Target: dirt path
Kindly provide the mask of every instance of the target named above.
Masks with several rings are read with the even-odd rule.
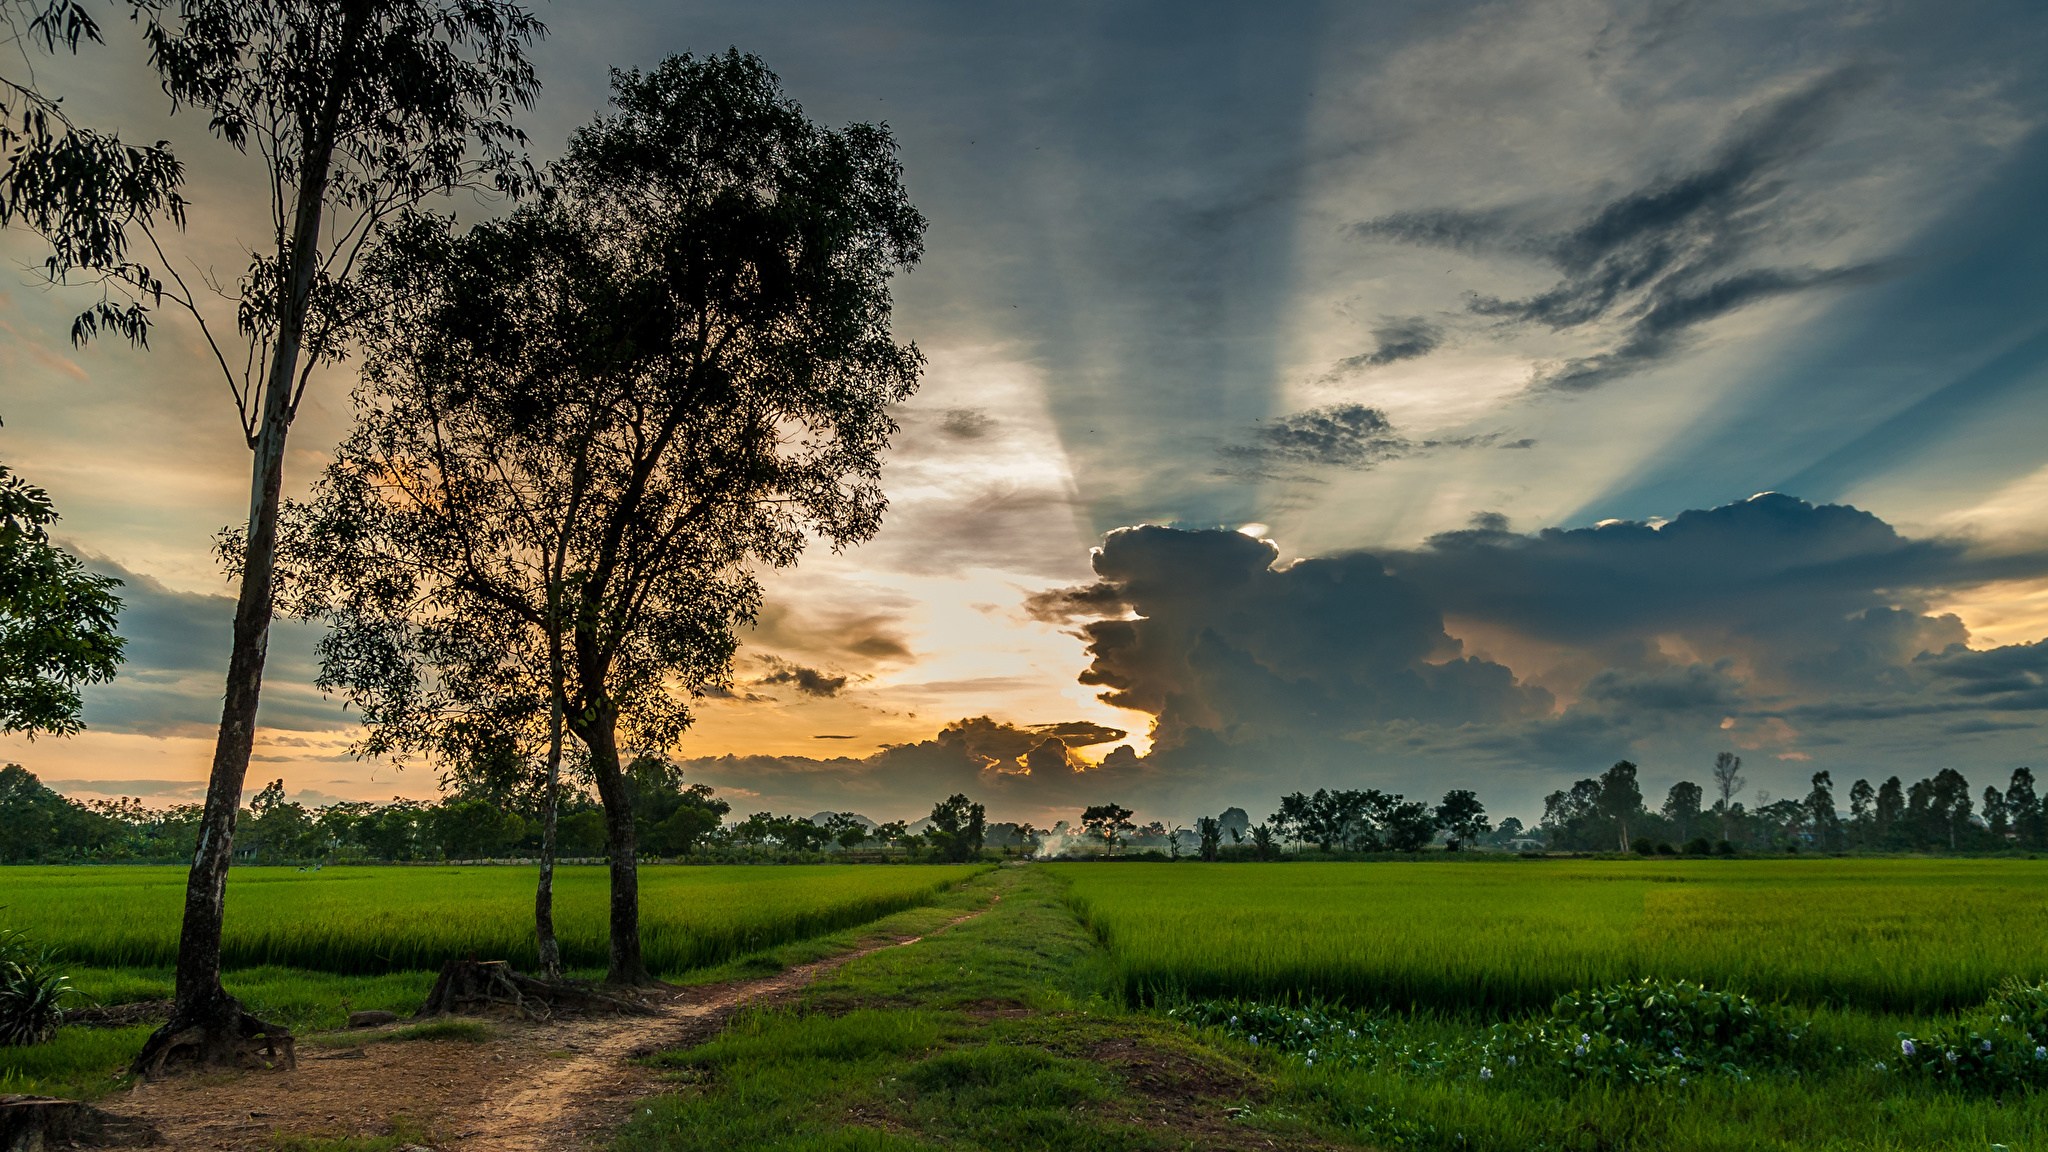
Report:
[[[633,1101],[657,1092],[655,1077],[630,1059],[707,1040],[744,1006],[786,998],[850,960],[924,939],[920,936],[871,939],[843,954],[760,979],[658,992],[663,1014],[656,1017],[588,1017],[537,1023],[497,1021],[497,1036],[487,1042],[411,1041],[332,1050],[303,1044],[297,1070],[177,1077],[101,1102],[109,1112],[143,1118],[155,1124],[173,1149],[240,1149],[264,1146],[274,1134],[386,1135],[395,1131],[447,1152],[562,1152],[585,1147],[624,1119]],[[983,914],[986,907],[948,920],[936,932]]]

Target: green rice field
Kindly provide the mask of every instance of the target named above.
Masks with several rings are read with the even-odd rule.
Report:
[[[1069,884],[1069,904],[1107,945],[1127,995],[1146,1000],[1225,995],[1267,999],[1321,998],[1364,1006],[1511,1011],[1540,1007],[1561,993],[1643,976],[1684,978],[1772,1000],[1889,1012],[1938,1012],[1979,1003],[2006,977],[2048,978],[2048,861],[1948,859],[1527,861],[1369,865],[1298,862],[1212,866],[1058,864],[1045,866]]]
[[[534,966],[533,903],[537,870],[523,867],[413,867],[297,869],[240,867],[230,871],[222,965],[228,970],[273,965],[341,974],[371,974],[438,967],[450,957],[474,954]],[[854,926],[921,903],[981,869],[975,867],[814,866],[643,867],[640,871],[643,945],[648,968],[661,975],[714,964],[742,954]],[[111,968],[157,968],[175,960],[187,871],[184,867],[15,867],[0,870],[0,926],[26,930],[36,942],[56,947],[73,964]],[[575,968],[606,963],[607,875],[601,866],[558,868],[555,919],[565,963]]]

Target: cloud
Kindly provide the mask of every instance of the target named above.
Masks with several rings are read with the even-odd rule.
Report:
[[[774,656],[764,655],[757,658],[772,672],[751,682],[763,686],[790,685],[803,694],[820,698],[829,698],[839,695],[849,682],[849,676],[829,676],[815,669],[793,663]]]
[[[1520,209],[1426,210],[1391,214],[1354,226],[1355,235],[1413,245],[1524,256],[1554,268],[1563,277],[1545,291],[1519,299],[1475,293],[1468,306],[1476,316],[1557,330],[1603,325],[1616,329],[1608,349],[1556,363],[1538,374],[1539,388],[1586,391],[1641,370],[1683,349],[1698,326],[1767,298],[1874,280],[1886,274],[1884,265],[1869,263],[1827,267],[1760,265],[1770,247],[1801,227],[1784,204],[1791,168],[1818,148],[1851,102],[1874,83],[1870,68],[1854,65],[1836,69],[1740,115],[1706,161],[1603,203],[1575,225],[1553,231]]]
[[[956,408],[948,410],[940,426],[942,433],[955,439],[964,440],[977,440],[988,434],[996,422],[982,410],[971,408]]]
[[[203,735],[218,728],[235,601],[233,597],[174,591],[150,576],[136,573],[109,559],[88,556],[89,569],[121,579],[118,631],[127,641],[123,663],[114,681],[84,688],[86,723],[96,731],[154,736]],[[322,695],[312,686],[317,674],[317,626],[277,619],[270,629],[259,723],[264,729],[315,732],[343,730],[354,723],[339,701]]]
[[[1278,569],[1275,545],[1234,532],[1142,527],[1112,532],[1095,558],[1095,570],[1136,618],[1097,620],[1082,626],[1091,662],[1079,680],[1103,688],[1104,702],[1154,715],[1153,740],[1176,744],[1197,728],[1245,737],[1260,733],[1309,732],[1336,734],[1368,723],[1393,721],[1476,722],[1549,710],[1549,694],[1518,685],[1505,666],[1461,657],[1459,643],[1444,633],[1441,615],[1413,585],[1389,577],[1375,558],[1363,555],[1301,561]]]
[[[1276,418],[1253,432],[1253,443],[1226,445],[1219,450],[1224,462],[1218,473],[1248,479],[1278,479],[1284,470],[1323,467],[1363,470],[1410,453],[1416,446],[1396,430],[1381,409],[1348,403],[1298,412]]]
[[[858,587],[843,595],[846,603],[832,603],[836,598],[813,594],[812,602],[799,603],[775,598],[764,604],[747,639],[751,645],[819,655],[834,663],[850,659],[854,663],[910,661],[914,658],[902,633],[903,616],[911,604],[902,597],[882,608],[863,598],[868,590]]]
[[[1024,610],[1031,618],[1047,623],[1065,623],[1081,618],[1118,615],[1124,608],[1121,588],[1110,582],[1098,582],[1088,585],[1053,589],[1029,595],[1024,602]]]
[[[61,794],[86,793],[150,798],[199,799],[204,797],[207,786],[206,781],[181,781],[146,779],[104,780],[89,780],[67,779],[43,781],[46,786]]]
[[[1058,740],[1070,748],[1086,747],[1124,739],[1129,734],[1124,730],[1086,721],[1072,721],[1032,725],[1032,729],[1041,734]]]
[[[1377,343],[1374,351],[1347,358],[1338,362],[1330,377],[1339,377],[1371,367],[1385,366],[1403,360],[1418,358],[1433,352],[1444,343],[1444,329],[1420,316],[1383,318],[1382,326],[1372,330]]]
[[[1123,736],[1122,732],[1082,721],[1022,726],[980,715],[951,722],[929,740],[888,746],[867,757],[731,756],[694,758],[679,762],[687,778],[725,790],[741,791],[778,810],[808,812],[817,810],[858,811],[875,818],[923,816],[934,802],[956,791],[990,804],[992,819],[1039,819],[1047,809],[1082,806],[1120,795],[1136,796],[1147,790],[1157,771],[1125,745],[1092,767],[1069,749]]]
[[[1155,751],[1142,763],[1167,777],[1274,771],[1338,778],[1362,759],[1397,777],[1445,764],[1515,765],[1554,770],[1626,757],[1710,757],[1716,747],[1765,748],[1789,760],[1827,749],[1938,747],[1949,737],[2031,731],[2027,714],[2048,709],[2048,642],[1974,651],[1958,618],[1926,610],[1934,594],[2026,571],[2048,576],[2048,555],[1978,556],[1963,541],[1911,539],[1862,510],[1767,493],[1733,505],[1687,512],[1659,525],[1613,520],[1592,528],[1515,533],[1500,513],[1478,513],[1469,528],[1436,536],[1417,549],[1343,554],[1280,565],[1273,545],[1232,532],[1145,527],[1111,532],[1096,556],[1096,583],[1036,595],[1026,605],[1041,620],[1080,623],[1090,662],[1078,677],[1110,704],[1151,715]]]

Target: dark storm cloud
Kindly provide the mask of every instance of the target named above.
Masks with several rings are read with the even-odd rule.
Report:
[[[96,731],[160,736],[201,734],[218,726],[235,602],[231,596],[176,592],[149,576],[134,573],[107,559],[90,560],[92,570],[123,580],[118,630],[127,641],[123,663],[114,681],[84,689],[86,723]],[[271,625],[259,724],[265,728],[301,731],[332,731],[354,723],[338,701],[324,697],[312,686],[317,670],[315,627],[281,619]]]
[[[822,698],[837,696],[849,682],[849,676],[829,676],[823,672],[771,656],[761,656],[760,660],[771,672],[751,682],[757,686],[789,685],[805,695]]]
[[[1280,416],[1254,431],[1252,444],[1227,445],[1219,450],[1224,462],[1219,473],[1247,479],[1301,478],[1290,474],[1304,468],[1326,467],[1362,470],[1409,453],[1417,446],[1399,433],[1381,410],[1357,404],[1341,404]]]
[[[1093,737],[1117,730],[1082,722],[1020,726],[981,716],[954,721],[929,740],[889,746],[867,757],[727,756],[681,760],[686,777],[724,789],[743,789],[757,797],[742,803],[788,811],[851,810],[881,819],[922,816],[936,800],[957,791],[990,805],[992,819],[1016,818],[1046,807],[1100,803],[1106,788],[1118,795],[1135,794],[1157,771],[1124,745],[1093,766],[1075,756],[1069,748],[1101,743]]]
[[[834,663],[853,658],[855,662],[906,661],[914,658],[901,631],[903,621],[899,613],[857,602],[848,604],[796,605],[772,600],[763,606],[747,640],[762,647],[817,654]]]
[[[1820,146],[1847,106],[1874,81],[1868,67],[1852,66],[1836,70],[1738,117],[1723,142],[1703,164],[1607,202],[1574,227],[1549,232],[1520,211],[1428,210],[1393,214],[1355,226],[1358,235],[1410,244],[1526,256],[1553,266],[1563,277],[1546,291],[1522,299],[1476,294],[1469,307],[1477,315],[1559,331],[1612,320],[1622,323],[1619,341],[1607,350],[1567,361],[1539,375],[1539,387],[1584,391],[1641,370],[1679,351],[1697,326],[1764,299],[1875,279],[1884,271],[1875,263],[1834,267],[1758,266],[1768,247],[1801,230],[1784,205],[1792,167]]]
[[[1027,596],[1023,608],[1031,618],[1048,623],[1067,623],[1079,618],[1113,616],[1124,610],[1121,590],[1115,585],[1105,581],[1088,585],[1054,589]]]
[[[1341,376],[1367,368],[1383,366],[1404,360],[1422,357],[1439,348],[1444,342],[1444,328],[1419,316],[1402,318],[1388,317],[1373,333],[1377,343],[1373,351],[1338,361],[1332,376]]]
[[[2048,709],[2048,642],[1972,652],[1960,620],[1925,610],[1930,597],[1993,580],[2048,575],[2048,556],[1976,557],[1958,542],[1908,539],[1868,512],[1767,493],[1733,506],[1685,513],[1662,526],[1629,522],[1520,535],[1493,512],[1418,549],[1304,560],[1276,570],[1274,546],[1230,532],[1140,528],[1111,533],[1096,558],[1098,583],[1033,598],[1040,619],[1118,616],[1081,625],[1091,661],[1078,680],[1103,688],[1103,701],[1154,716],[1155,766],[1343,765],[1359,757],[1459,756],[1526,764],[1580,763],[1678,744],[1791,748],[1873,738],[1903,744],[2019,730],[2026,713]],[[1542,668],[1519,669],[1463,651],[1444,621],[1556,653],[1543,687],[1529,682]],[[1569,702],[1556,710],[1551,688]]]
[[[1333,733],[1373,722],[1421,721],[1457,724],[1548,711],[1549,696],[1516,684],[1506,667],[1459,657],[1459,644],[1443,632],[1441,616],[1412,585],[1388,577],[1369,555],[1305,561],[1275,571],[1275,546],[1234,532],[1145,527],[1112,532],[1095,558],[1096,571],[1139,619],[1099,620],[1082,626],[1092,663],[1079,680],[1105,688],[1104,701],[1155,715],[1154,739],[1174,743],[1195,727],[1231,733],[1241,738],[1269,732],[1306,731]]]
[[[1250,430],[1251,443],[1227,444],[1217,450],[1223,462],[1214,474],[1250,481],[1320,482],[1316,469],[1364,471],[1390,460],[1446,449],[1465,449],[1494,447],[1529,448],[1537,442],[1529,438],[1500,445],[1501,433],[1442,439],[1410,440],[1396,429],[1381,410],[1357,404],[1340,404],[1283,415]]]
[[[1122,740],[1128,735],[1128,731],[1086,721],[1071,721],[1032,725],[1033,731],[1058,740],[1070,748],[1087,747]]]
[[[1882,656],[1887,664],[1910,658],[1932,639],[1918,615],[1891,616],[1898,595],[2026,571],[2039,557],[1972,558],[1962,542],[1905,538],[1873,514],[1845,505],[1816,506],[1790,496],[1770,492],[1716,509],[1687,511],[1663,525],[1614,520],[1584,529],[1546,529],[1528,536],[1508,531],[1498,519],[1433,537],[1421,549],[1380,553],[1390,570],[1430,590],[1433,600],[1449,615],[1505,624],[1530,635],[1570,644],[1602,644],[1694,626],[1748,634],[1803,635],[1815,627],[1841,638],[1893,649]]]

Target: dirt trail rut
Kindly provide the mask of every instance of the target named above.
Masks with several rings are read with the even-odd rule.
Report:
[[[626,1117],[633,1101],[658,1091],[655,1077],[630,1059],[708,1040],[743,1006],[785,998],[847,962],[891,948],[907,946],[986,912],[991,905],[957,916],[924,936],[878,939],[845,953],[761,979],[656,992],[657,1017],[585,1017],[538,1023],[498,1022],[499,1036],[489,1042],[413,1041],[331,1051],[303,1044],[297,1071],[180,1077],[148,1085],[101,1103],[108,1111],[150,1119],[174,1148],[240,1149],[264,1145],[273,1133],[383,1135],[399,1120],[436,1148],[456,1152],[558,1152],[584,1148]]]

